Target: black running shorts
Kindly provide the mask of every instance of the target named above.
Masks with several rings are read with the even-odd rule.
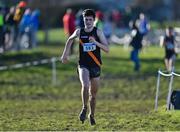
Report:
[[[89,71],[90,75],[90,78],[95,78],[100,76],[101,72],[101,68],[99,67],[90,67],[82,65],[77,66],[81,68],[85,68]]]

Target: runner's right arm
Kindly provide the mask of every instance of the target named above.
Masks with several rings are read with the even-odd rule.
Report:
[[[71,47],[73,42],[75,39],[76,38],[78,37],[80,33],[80,29],[76,29],[72,35],[70,36],[66,42],[64,50],[62,55],[60,59],[62,63],[67,63],[68,62],[68,58],[70,50]]]

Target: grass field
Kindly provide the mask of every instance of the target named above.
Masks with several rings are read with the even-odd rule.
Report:
[[[53,86],[51,78],[51,64],[35,66],[5,71],[0,71],[1,76],[0,79],[0,130],[28,130],[44,130],[81,131],[91,130],[96,131],[100,130],[111,131],[123,130],[128,131],[135,130],[152,131],[165,130],[169,131],[176,130],[176,131],[180,130],[180,111],[166,111],[165,109],[168,84],[168,78],[161,78],[161,84],[159,108],[155,113],[154,108],[154,104],[157,70],[160,68],[164,69],[163,56],[163,49],[154,46],[145,48],[140,55],[142,62],[142,70],[138,73],[133,72],[133,65],[129,58],[129,50],[124,50],[123,47],[115,45],[111,45],[109,54],[103,54],[103,61],[101,83],[101,88],[99,89],[97,103],[96,115],[97,125],[91,127],[88,120],[83,124],[77,119],[81,108],[80,89],[80,84],[77,75],[76,69],[77,55],[70,60],[69,64],[64,65],[57,61],[57,84]],[[62,52],[63,48],[62,44],[42,45],[35,49],[30,51],[26,50],[19,52],[11,52],[0,56],[0,64],[9,65],[17,63],[37,60],[47,58],[54,56],[58,57]],[[173,85],[174,89],[180,89],[180,78],[175,78]],[[178,58],[176,65],[177,70],[180,66],[180,62]]]

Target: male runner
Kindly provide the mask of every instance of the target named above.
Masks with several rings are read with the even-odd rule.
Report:
[[[95,125],[95,119],[94,119],[96,100],[96,96],[99,85],[101,68],[101,64],[102,64],[101,60],[101,56],[100,49],[107,53],[109,52],[109,49],[107,41],[102,31],[94,27],[95,16],[95,12],[91,9],[85,9],[83,12],[83,18],[85,27],[84,28],[76,29],[73,34],[69,37],[67,41],[62,55],[61,58],[62,63],[67,63],[68,61],[68,57],[70,50],[70,48],[74,40],[78,37],[79,39],[79,59],[78,68],[79,78],[81,83],[82,89],[81,88],[82,105],[82,109],[79,116],[80,121],[84,122],[86,118],[87,109],[88,97],[89,96],[89,116],[90,123],[91,125]]]

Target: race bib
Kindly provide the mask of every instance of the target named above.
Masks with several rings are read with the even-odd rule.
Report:
[[[96,50],[96,44],[92,43],[84,43],[83,46],[83,51],[86,52],[92,51]]]
[[[167,49],[172,50],[170,49],[174,49],[174,45],[172,43],[168,42],[167,45]]]

